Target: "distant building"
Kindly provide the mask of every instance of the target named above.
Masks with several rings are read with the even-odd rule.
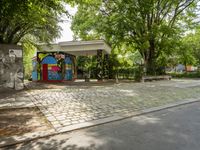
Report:
[[[181,72],[185,71],[185,66],[181,64],[178,64],[175,68],[176,73],[177,72]]]

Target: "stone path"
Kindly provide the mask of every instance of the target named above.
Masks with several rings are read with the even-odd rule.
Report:
[[[6,94],[7,96],[2,95],[6,93],[1,93],[0,98],[0,109],[15,108],[34,107],[38,107],[44,115],[53,126],[56,131],[61,131],[63,128],[71,126],[85,123],[89,123],[103,119],[111,118],[117,116],[127,116],[135,112],[149,108],[160,106],[178,101],[182,101],[193,98],[196,99],[200,97],[200,80],[174,80],[170,81],[163,81],[140,83],[122,83],[118,84],[108,83],[95,84],[91,83],[87,84],[86,83],[76,84],[67,85],[66,83],[52,84],[37,83],[33,83],[29,86],[29,90],[11,94]]]
[[[51,89],[40,89],[34,88],[28,91],[29,96],[31,100],[41,111],[46,117],[56,130],[59,131],[66,127],[77,124],[91,122],[91,121],[103,119],[115,116],[126,116],[139,110],[142,110],[148,108],[155,107],[171,103],[173,102],[185,100],[191,98],[198,98],[200,95],[200,80],[191,80],[187,81],[181,80],[174,80],[172,81],[164,81],[141,83],[128,83],[114,84],[102,86],[95,85],[91,86],[76,86],[78,85],[65,86],[61,88],[57,85],[55,90],[51,85]]]
[[[115,94],[111,92],[98,92],[95,90],[72,89],[73,92],[66,92],[62,90],[47,90],[30,92],[33,97],[32,100],[34,101],[35,105],[39,106],[40,109],[43,113],[56,129],[62,128],[62,127],[75,124],[91,121],[108,117],[121,113],[121,114],[128,113],[135,110],[133,110],[134,103],[130,103],[124,102],[124,99],[120,96],[120,92]],[[115,102],[109,99],[113,96],[115,96]]]

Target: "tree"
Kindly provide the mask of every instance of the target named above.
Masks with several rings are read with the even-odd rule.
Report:
[[[96,62],[96,57],[94,56],[78,56],[77,59],[77,65],[81,70],[82,71],[83,71],[85,78],[90,78],[95,76]]]
[[[33,39],[30,38],[32,37],[26,37],[23,41],[22,45],[23,47],[23,57],[24,71],[24,75],[26,79],[30,78],[33,68],[32,67],[32,60],[37,50],[33,43],[32,44]]]
[[[19,42],[25,35],[31,35],[37,38],[37,41],[42,42],[49,42],[53,39],[59,36],[60,26],[59,28],[58,22],[61,21],[61,16],[68,13],[65,11],[63,0],[20,0],[22,1],[14,0],[1,0],[0,3],[0,43],[4,43],[15,44]]]
[[[197,27],[195,31],[193,32],[195,33],[191,33],[187,35],[184,39],[184,43],[188,45],[188,48],[189,46],[191,50],[192,48],[191,52],[191,56],[192,54],[194,58],[195,59],[197,64],[199,65],[200,63],[200,26],[198,27]]]
[[[181,63],[185,65],[185,69],[187,65],[193,65],[200,64],[200,30],[198,26],[193,32],[189,33],[182,38],[181,43],[179,47],[179,50],[177,51],[177,55],[179,59],[179,63]]]
[[[187,65],[194,65],[196,64],[196,60],[194,56],[193,50],[194,50],[186,40],[185,42],[185,38],[182,42],[182,45],[180,46],[178,54],[179,58],[179,63],[183,64],[185,66],[185,70],[187,73]]]
[[[78,6],[78,11],[73,20],[72,28],[75,34],[79,37],[84,39],[97,38],[103,38],[114,45],[118,45],[122,43],[126,43],[134,46],[139,51],[142,56],[144,60],[144,65],[146,69],[148,74],[154,74],[159,67],[157,61],[162,56],[171,54],[172,49],[174,41],[178,40],[186,28],[189,27],[188,24],[192,25],[193,18],[196,17],[194,9],[196,10],[197,0],[118,0],[114,1],[106,0],[97,1],[82,4]]]

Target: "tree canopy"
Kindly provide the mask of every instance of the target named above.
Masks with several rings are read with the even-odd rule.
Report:
[[[166,55],[172,54],[175,45],[179,43],[179,39],[182,37],[184,32],[193,28],[196,24],[195,22],[197,5],[198,1],[196,0],[118,0],[114,1],[106,0],[94,0],[94,1],[82,4],[78,6],[78,11],[73,19],[72,29],[77,37],[75,38],[87,39],[102,38],[106,40],[107,42],[112,43],[114,47],[119,46],[125,43],[128,45],[132,45],[133,49],[135,49],[139,51],[144,60],[144,65],[146,69],[148,74],[154,74],[161,63],[163,58],[166,58]]]
[[[0,43],[10,43],[15,44],[19,42],[24,36],[28,34],[33,36],[39,41],[44,42],[48,42],[55,38],[59,36],[60,30],[60,26],[59,28],[58,22],[62,21],[61,18],[62,15],[66,15],[67,13],[64,7],[64,2],[61,0],[20,0],[22,1],[14,0],[1,0],[0,3]]]

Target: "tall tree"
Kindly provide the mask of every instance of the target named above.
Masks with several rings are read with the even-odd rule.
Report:
[[[198,26],[193,32],[189,33],[182,38],[181,43],[177,52],[178,59],[180,64],[181,63],[185,65],[185,68],[188,65],[199,65],[200,63],[200,29]]]
[[[98,0],[80,5],[79,5],[77,14],[75,16],[73,21],[72,28],[77,36],[84,39],[93,38],[103,38],[115,45],[126,43],[132,45],[139,51],[142,56],[144,60],[145,67],[148,74],[154,74],[159,66],[157,66],[157,59],[162,55],[167,53],[170,54],[174,41],[178,40],[186,27],[188,23],[192,24],[193,19],[196,17],[195,12],[196,7],[198,0],[115,0],[117,1],[106,0],[96,1]]]
[[[65,9],[63,4],[64,4],[63,0],[20,0],[22,1],[16,0],[1,0],[0,3],[0,43],[10,43],[15,44],[19,42],[25,35],[29,34],[36,37],[38,41],[45,42],[49,42],[54,38],[58,36],[59,36],[60,26],[59,28],[58,22],[61,21],[61,16],[67,13]]]
[[[191,53],[190,53],[195,59],[198,65],[200,65],[200,25],[194,32],[189,34],[185,37],[183,43],[184,41],[184,44],[188,46],[191,50]]]

